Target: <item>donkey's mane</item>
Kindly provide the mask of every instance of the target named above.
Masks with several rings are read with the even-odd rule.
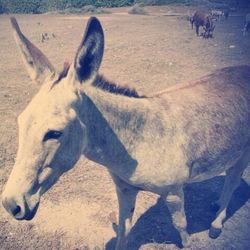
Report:
[[[92,84],[92,86],[96,87],[105,91],[116,94],[123,95],[129,97],[139,98],[143,98],[144,96],[139,95],[137,91],[133,88],[129,88],[128,86],[120,86],[112,82],[111,82],[104,78],[105,77],[101,75],[97,75],[97,76]]]
[[[105,91],[116,94],[123,95],[128,97],[141,98],[145,97],[138,94],[138,93],[134,88],[130,88],[127,86],[120,86],[113,82],[109,81],[102,75],[97,75],[97,76],[92,84],[92,86],[96,87]],[[67,76],[69,69],[70,65],[71,64],[66,61],[62,70],[59,74],[57,78],[53,83],[51,87],[52,88],[58,83],[59,83],[61,79]]]

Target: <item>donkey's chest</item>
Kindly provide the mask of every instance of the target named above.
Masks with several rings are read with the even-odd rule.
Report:
[[[145,142],[140,144],[141,145],[130,154],[133,159],[135,159],[136,164],[131,172],[131,167],[127,165],[123,165],[116,166],[115,171],[117,175],[128,183],[141,189],[154,192],[159,194],[164,193],[169,186],[174,185],[182,184],[188,179],[189,175],[189,170],[185,162],[185,158],[181,150],[177,150],[177,146],[176,148],[169,149],[165,146],[161,145],[156,146]]]

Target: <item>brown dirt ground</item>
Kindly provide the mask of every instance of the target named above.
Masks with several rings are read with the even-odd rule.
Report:
[[[177,6],[147,8],[150,15],[127,15],[127,8],[112,10],[113,14],[99,15],[105,31],[106,39],[105,54],[101,70],[104,75],[122,85],[126,84],[137,89],[141,93],[148,94],[165,88],[176,83],[195,79],[215,69],[231,65],[250,64],[250,35],[244,38],[241,31],[244,21],[244,11],[235,13],[228,20],[217,23],[213,39],[206,40],[196,37],[185,16],[193,12],[193,8]],[[109,176],[104,168],[82,158],[73,170],[64,175],[56,185],[43,197],[36,217],[31,222],[16,222],[0,207],[0,249],[113,249],[115,233],[111,230],[110,213],[117,213],[117,203],[114,187]],[[250,239],[249,233],[250,209],[249,193],[250,173],[249,167],[229,206],[229,215],[221,236],[215,240],[210,239],[206,233],[214,216],[213,212],[209,209],[210,203],[218,197],[223,183],[223,176],[201,183],[191,185],[186,187],[186,210],[188,222],[188,230],[191,234],[192,249],[249,249]],[[0,194],[13,165],[17,146],[17,129],[16,118],[40,86],[30,81],[24,68],[12,36],[8,16],[3,14],[0,18],[0,101]],[[81,38],[88,15],[17,15],[20,25],[27,36],[44,51],[59,70],[65,59],[72,60]],[[153,194],[142,192],[138,198],[134,220],[135,224],[129,236],[129,249],[177,249],[179,244],[178,235],[171,225],[168,211],[161,200]],[[48,33],[50,39],[42,43],[41,36],[44,31]]]

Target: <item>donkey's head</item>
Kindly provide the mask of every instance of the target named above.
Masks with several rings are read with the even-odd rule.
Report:
[[[102,59],[104,46],[104,37],[101,25],[95,17],[91,17],[88,22],[84,36],[75,57],[74,64],[65,68],[62,73],[57,74],[54,68],[42,52],[35,46],[22,34],[15,18],[11,18],[12,26],[14,30],[15,39],[20,50],[29,74],[32,79],[43,83],[39,91],[18,118],[19,132],[19,146],[16,161],[2,196],[4,206],[9,213],[17,219],[32,219],[35,214],[38,207],[41,195],[52,186],[63,173],[73,167],[87,145],[87,131],[84,123],[79,118],[79,108],[82,104],[82,99],[80,93],[86,85],[92,82],[96,76]]]
[[[215,26],[213,22],[211,17],[209,15],[206,20],[205,25],[203,27],[204,31],[203,36],[205,38],[212,38],[213,36],[213,32],[215,28]]]

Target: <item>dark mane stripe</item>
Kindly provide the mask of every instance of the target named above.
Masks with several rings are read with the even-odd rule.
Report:
[[[106,79],[101,75],[97,75],[97,76],[92,84],[92,86],[93,86],[108,92],[125,96],[130,97],[138,98],[142,98],[146,97],[144,96],[139,95],[137,91],[133,88],[132,89],[126,86],[120,86],[114,83],[109,81]],[[59,74],[55,81],[53,83],[51,87],[51,89],[58,83],[59,83],[61,79],[67,76],[70,67],[70,63],[66,62],[65,61],[63,69]]]
[[[139,98],[143,98],[145,96],[140,96],[137,91],[126,86],[120,86],[116,84],[105,79],[102,75],[98,75],[92,84],[92,86],[96,87],[108,92],[116,94],[123,95],[129,97]]]

